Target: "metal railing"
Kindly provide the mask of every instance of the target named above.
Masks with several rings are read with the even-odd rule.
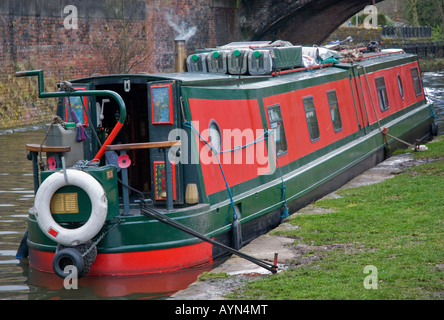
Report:
[[[407,53],[417,54],[416,55],[421,58],[444,58],[444,42],[440,42],[436,43],[435,42],[427,43],[418,43],[398,42],[400,43],[390,42],[392,43],[382,46],[385,48],[398,48],[402,49]]]
[[[432,28],[429,26],[401,26],[403,27],[397,26],[382,26],[382,37],[391,38],[416,38],[431,37],[432,33]]]

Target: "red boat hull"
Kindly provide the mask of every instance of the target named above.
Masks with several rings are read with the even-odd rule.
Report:
[[[135,252],[109,253],[99,253],[95,261],[92,265],[88,275],[94,276],[117,275],[134,275],[173,271],[206,263],[213,262],[212,249],[212,245],[208,243],[205,242],[182,247],[151,251]],[[29,255],[29,262],[32,267],[38,270],[46,272],[53,272],[52,263],[55,253],[37,250],[30,248]]]

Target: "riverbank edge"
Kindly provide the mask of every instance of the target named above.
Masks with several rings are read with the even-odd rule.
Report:
[[[46,125],[46,123],[44,123],[42,124],[30,125],[26,126],[16,127],[14,128],[0,129],[0,135],[12,134],[18,132],[35,131],[44,129]]]
[[[435,58],[433,59],[419,59],[419,63],[420,69],[422,73],[429,72],[439,72],[444,70],[444,58]]]
[[[250,281],[258,277],[271,273],[247,261],[236,256],[231,256],[226,262],[212,270],[203,274],[185,289],[177,292],[168,298],[172,300],[225,300],[228,294],[242,289]],[[266,234],[259,237],[244,247],[239,251],[269,262],[273,262],[274,253],[278,253],[278,265],[281,271],[286,269],[291,263],[297,259],[300,265],[310,264],[315,257],[304,259],[305,253],[314,249],[309,246],[295,247],[294,239],[276,235],[279,231],[298,227],[287,223],[299,215],[316,214],[328,214],[328,210],[316,207],[311,204],[292,214],[280,226]],[[388,158],[374,167],[357,176],[337,190],[327,195],[321,199],[336,197],[338,190],[363,186],[382,182],[393,177],[417,163],[411,153],[402,153]],[[441,135],[428,143],[443,139]],[[320,250],[330,250],[326,246]]]

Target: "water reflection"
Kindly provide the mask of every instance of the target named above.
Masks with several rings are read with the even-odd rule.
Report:
[[[208,265],[206,266],[169,273],[132,276],[90,276],[78,280],[77,289],[65,289],[63,281],[55,275],[38,271],[29,267],[29,290],[28,299],[117,299],[160,299],[171,296],[174,293],[185,288],[197,279],[198,275],[205,271],[211,270],[212,266]]]
[[[179,290],[184,289],[198,277],[202,272],[211,270],[215,266],[208,265],[175,273],[125,277],[87,277],[79,280],[77,290],[66,290],[63,285],[63,280],[52,274],[40,272],[29,267],[27,259],[17,260],[14,255],[26,229],[26,221],[28,209],[33,205],[34,198],[31,162],[26,157],[27,153],[25,147],[25,143],[38,143],[42,140],[44,133],[42,129],[0,134],[0,299],[137,299],[157,299],[167,297]],[[444,129],[444,71],[423,74],[424,85],[429,98],[435,102],[435,110],[441,134]]]
[[[26,229],[26,219],[28,210],[32,205],[34,196],[33,187],[31,162],[27,160],[26,155],[25,143],[32,141],[41,141],[43,136],[42,129],[37,130],[30,130],[5,134],[0,134],[0,299],[28,299],[28,294],[30,291],[28,284],[28,276],[23,267],[27,268],[27,261],[23,261],[23,265],[14,257],[18,246]]]
[[[213,268],[211,264],[172,273],[122,277],[113,276],[103,277],[86,277],[78,281],[78,289],[68,290],[64,288],[63,281],[55,275],[41,272],[29,267],[27,259],[18,260],[15,256],[19,244],[26,229],[26,220],[29,208],[33,205],[34,196],[31,161],[27,160],[25,143],[40,143],[44,135],[44,129],[38,129],[4,134],[0,134],[0,299],[31,299],[35,300],[52,299],[155,299],[167,297],[180,290],[185,289],[188,285],[196,280],[198,275]]]
[[[426,94],[434,103],[435,108],[435,114],[437,115],[437,119],[439,134],[442,134],[444,131],[444,71],[437,72],[427,72],[423,74],[423,81]]]

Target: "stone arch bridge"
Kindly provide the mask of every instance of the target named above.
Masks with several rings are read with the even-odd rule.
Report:
[[[363,9],[368,5],[374,4],[382,0],[281,0],[241,0],[239,4],[239,26],[241,38],[252,40],[273,40],[280,39],[289,41],[295,44],[303,44],[307,45],[318,44],[322,42],[347,19]]]

